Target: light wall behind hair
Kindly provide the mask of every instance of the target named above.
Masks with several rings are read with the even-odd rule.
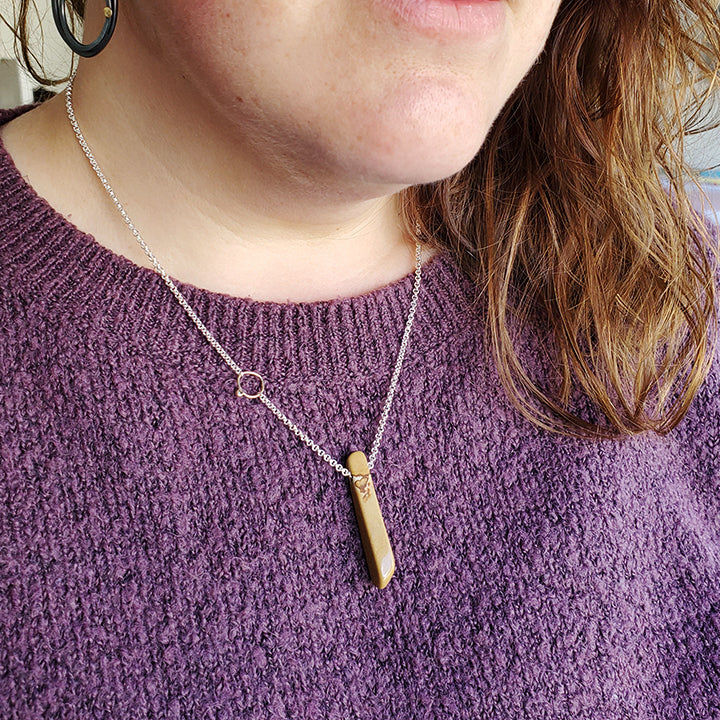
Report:
[[[50,0],[36,0],[37,14],[33,13],[33,26],[32,42],[34,51],[38,56],[40,63],[50,77],[62,78],[67,75],[72,62],[72,55],[69,49],[58,35],[53,20]],[[12,30],[4,23],[0,23],[0,50],[3,58],[16,58],[15,39]],[[4,17],[13,17],[13,0],[0,0],[0,10]],[[55,86],[54,91],[59,90]]]
[[[711,169],[720,170],[720,125],[697,136],[688,138],[686,148],[689,165],[694,169],[701,172]],[[715,90],[715,115],[720,118],[720,86]],[[710,0],[716,8],[720,7],[720,0]],[[720,213],[720,206],[715,209]]]

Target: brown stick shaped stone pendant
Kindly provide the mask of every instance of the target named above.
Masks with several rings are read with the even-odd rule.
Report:
[[[358,451],[350,454],[346,462],[347,469],[351,472],[351,491],[363,547],[372,581],[379,588],[384,588],[389,582],[395,570],[394,556],[375,491],[366,456],[363,452]]]

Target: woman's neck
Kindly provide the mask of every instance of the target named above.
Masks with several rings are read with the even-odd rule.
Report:
[[[413,271],[414,245],[406,236],[398,213],[396,187],[382,194],[377,187],[345,186],[322,172],[322,159],[308,163],[304,170],[290,163],[280,147],[270,163],[266,152],[259,156],[241,132],[234,135],[217,130],[212,109],[187,108],[187,102],[166,85],[164,92],[138,94],[139,79],[132,76],[135,65],[125,66],[125,81],[120,75],[110,82],[102,64],[87,65],[76,79],[74,97],[77,119],[99,163],[132,220],[169,274],[178,280],[214,291],[266,301],[287,302],[314,301],[361,294],[385,285]],[[23,175],[52,206],[103,245],[144,267],[150,264],[89,166],[65,116],[64,97],[56,98],[5,126],[2,138]]]

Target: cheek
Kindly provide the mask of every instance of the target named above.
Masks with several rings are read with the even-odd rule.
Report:
[[[529,49],[529,53],[532,57],[531,66],[543,50],[555,19],[557,15],[561,0],[553,0],[542,4],[538,4],[536,12],[532,14],[526,13],[524,20],[518,29],[518,34],[523,37],[525,46]]]
[[[184,77],[196,76],[211,84],[207,91],[217,91],[212,83],[232,84],[233,76],[238,76],[244,67],[246,58],[253,53],[253,48],[267,48],[267,53],[279,51],[272,47],[274,30],[285,21],[282,3],[272,0],[249,2],[245,0],[167,0],[155,3],[146,3],[141,0],[132,0],[132,10],[127,13],[137,35],[143,37],[145,46],[150,48],[166,69]]]

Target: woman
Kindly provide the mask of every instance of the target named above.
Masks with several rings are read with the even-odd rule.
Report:
[[[2,633],[0,715],[15,718],[711,718],[720,710],[720,374],[712,359],[715,343],[715,252],[710,233],[690,211],[683,189],[682,135],[697,120],[720,54],[717,13],[706,0],[217,0],[108,3],[87,6],[84,42],[113,35],[100,54],[80,61],[70,92],[9,120],[2,128],[1,461]],[[57,27],[67,37],[67,17],[56,2]]]

